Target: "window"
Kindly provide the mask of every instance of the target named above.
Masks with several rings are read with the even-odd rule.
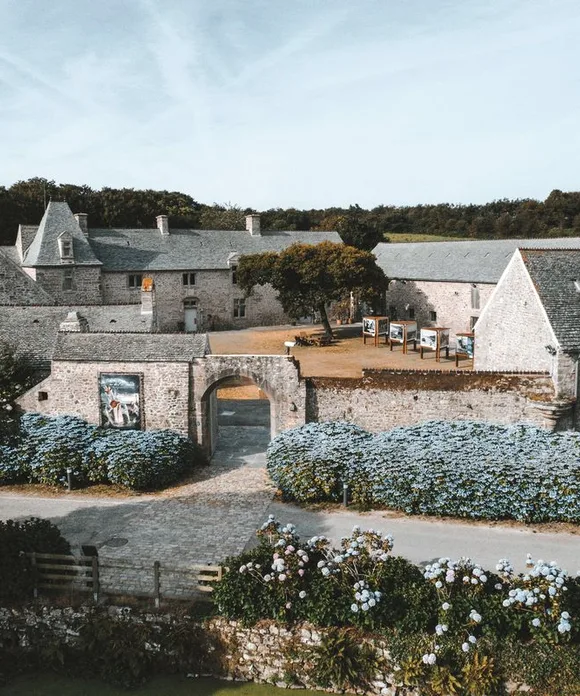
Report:
[[[396,306],[390,304],[388,312],[389,316],[390,319],[393,320],[396,318],[397,314],[396,310]]]
[[[66,263],[71,263],[74,261],[73,252],[73,242],[71,237],[67,236],[61,236],[58,240],[59,247],[59,251],[61,262]]]
[[[233,265],[231,268],[231,273],[232,283],[233,285],[237,285],[237,265]]]
[[[128,274],[128,287],[131,289],[140,289],[142,284],[142,274]]]
[[[480,309],[480,294],[479,289],[476,285],[472,285],[471,290],[471,309]]]
[[[182,274],[182,280],[183,286],[188,286],[186,287],[194,286],[196,283],[195,276],[197,275],[193,272],[187,272]]]
[[[470,319],[470,331],[474,331],[473,330],[477,321],[479,317],[473,316],[471,316]]]
[[[409,307],[408,308],[408,319],[410,320],[414,320],[415,318],[415,308],[411,306]]]
[[[66,291],[73,290],[73,269],[65,269],[63,273],[62,289]]]
[[[241,299],[234,299],[234,307],[233,314],[234,318],[246,318],[246,302],[245,297]]]
[[[429,312],[429,321],[437,321],[437,312]]]

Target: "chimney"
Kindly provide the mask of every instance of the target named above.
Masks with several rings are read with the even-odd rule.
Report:
[[[74,216],[81,230],[85,236],[88,236],[88,213],[76,213]]]
[[[66,332],[87,332],[89,328],[86,318],[81,315],[76,311],[70,311],[67,315],[64,321],[59,324],[59,331]]]
[[[260,227],[260,214],[251,214],[246,216],[246,230],[250,232],[251,236],[261,236]]]
[[[156,217],[157,227],[163,236],[169,236],[169,230],[168,215],[159,215]]]
[[[155,287],[153,279],[149,277],[145,277],[142,282],[141,291],[141,315],[144,317],[150,317],[151,321],[151,329],[155,331],[157,323],[156,298]]]

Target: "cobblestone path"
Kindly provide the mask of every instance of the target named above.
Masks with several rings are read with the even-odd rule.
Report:
[[[15,498],[11,507],[9,497],[3,497],[0,503],[0,516],[4,518],[34,515],[49,518],[57,524],[77,553],[82,545],[97,546],[101,567],[103,588],[129,593],[152,591],[153,561],[161,561],[162,589],[173,595],[186,594],[189,581],[185,578],[163,576],[163,566],[185,568],[194,564],[220,564],[227,556],[240,553],[257,528],[267,516],[266,511],[274,492],[265,472],[265,451],[269,438],[269,428],[255,427],[221,427],[218,447],[210,465],[198,471],[191,482],[158,496],[143,496],[120,499],[27,498]],[[17,503],[23,504],[21,515],[8,512]],[[143,568],[136,571],[120,567],[138,562]],[[107,569],[108,564],[117,566]]]

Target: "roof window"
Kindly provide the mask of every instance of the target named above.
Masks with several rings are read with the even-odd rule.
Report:
[[[580,292],[580,280],[573,280],[575,289],[579,294]]]

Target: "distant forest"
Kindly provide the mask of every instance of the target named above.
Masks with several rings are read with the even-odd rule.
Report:
[[[60,184],[41,178],[34,178],[0,188],[0,245],[14,244],[19,224],[39,224],[47,200],[66,200],[74,212],[88,212],[90,227],[153,227],[157,214],[168,214],[173,228],[218,229],[244,229],[244,215],[250,212],[261,212],[262,229],[291,230],[337,230],[346,242],[368,250],[391,233],[484,239],[545,237],[550,236],[580,235],[580,192],[552,191],[544,202],[531,199],[511,200],[503,199],[480,205],[459,205],[444,203],[433,205],[399,206],[383,205],[367,210],[359,207],[300,210],[292,208],[257,211],[230,205],[208,205],[200,203],[187,194],[167,191],[103,188],[97,191],[86,185]]]

